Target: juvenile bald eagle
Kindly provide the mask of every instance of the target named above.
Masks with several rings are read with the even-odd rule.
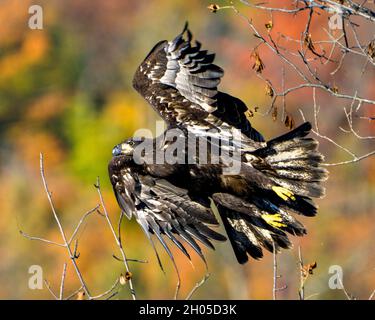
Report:
[[[188,244],[204,259],[200,244],[213,248],[211,240],[225,241],[226,237],[212,229],[219,224],[210,205],[210,198],[217,208],[238,262],[245,263],[249,255],[257,260],[263,256],[262,248],[272,251],[292,247],[286,233],[301,236],[307,231],[290,213],[313,216],[318,212],[310,198],[323,196],[324,192],[321,182],[327,178],[327,171],[320,166],[324,157],[317,151],[318,141],[307,137],[312,125],[306,123],[281,136],[266,142],[260,133],[253,128],[245,115],[247,108],[243,101],[216,90],[224,71],[214,64],[214,55],[202,50],[199,42],[192,43],[192,35],[186,26],[181,34],[171,41],[161,41],[151,51],[136,71],[133,83],[134,87],[152,106],[167,123],[170,129],[179,128],[184,136],[191,133],[196,137],[203,137],[211,144],[214,137],[231,141],[233,148],[239,151],[240,157],[236,160],[239,171],[228,175],[226,171],[228,164],[224,162],[202,164],[198,163],[140,163],[138,149],[143,143],[152,146],[150,153],[167,152],[172,143],[163,138],[149,139],[128,139],[113,148],[113,157],[109,164],[109,175],[120,208],[130,219],[133,215],[153,245],[152,234],[157,237],[173,260],[173,256],[164,238],[168,238],[190,259],[184,243]],[[197,147],[187,143],[183,146],[185,156]]]

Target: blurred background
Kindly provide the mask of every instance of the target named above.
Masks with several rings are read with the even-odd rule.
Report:
[[[200,40],[205,48],[217,53],[217,62],[226,72],[220,89],[242,99],[250,109],[260,108],[251,119],[252,124],[268,138],[286,131],[283,119],[260,115],[268,110],[271,99],[266,93],[265,84],[252,69],[252,50],[258,42],[244,20],[229,9],[213,13],[207,8],[211,1],[131,0],[32,1],[1,0],[0,15],[0,299],[52,299],[48,290],[31,290],[28,286],[30,265],[41,265],[43,274],[57,293],[64,261],[68,263],[66,294],[78,289],[79,283],[64,249],[25,239],[19,234],[20,229],[29,234],[60,242],[60,236],[49,207],[39,174],[39,152],[44,153],[46,175],[53,198],[65,230],[69,236],[83,213],[97,205],[99,201],[94,185],[97,176],[101,178],[102,191],[112,219],[117,222],[120,211],[113,196],[107,173],[107,165],[114,145],[133,134],[137,128],[155,129],[156,114],[132,88],[131,83],[134,71],[155,43],[162,39],[171,39],[179,33],[187,19],[196,38]],[[344,272],[344,284],[347,291],[358,298],[367,299],[375,288],[375,165],[371,157],[354,164],[330,167],[326,198],[318,201],[320,209],[317,217],[301,219],[309,231],[305,238],[293,238],[294,248],[278,255],[279,286],[287,285],[287,289],[278,293],[278,299],[298,299],[299,278],[298,249],[300,245],[305,263],[317,262],[317,267],[307,280],[305,296],[314,299],[346,299],[343,291],[329,289],[329,266],[340,265]],[[205,250],[211,277],[195,294],[193,298],[212,299],[272,299],[273,271],[272,254],[267,253],[261,261],[250,260],[247,265],[238,265],[228,243],[217,243],[215,252]],[[124,270],[121,263],[112,258],[112,254],[118,255],[111,233],[101,216],[93,214],[79,233],[79,258],[77,262],[92,294],[98,294],[108,289]],[[128,258],[149,260],[145,264],[130,262],[135,288],[140,299],[168,299],[173,297],[177,277],[166,255],[159,247],[167,274],[160,270],[151,247],[136,222],[125,220],[123,226],[123,242]],[[350,101],[334,98],[327,94],[317,94],[317,103],[320,108],[320,131],[359,155],[372,151],[374,144],[338,130],[347,124],[343,108],[350,106]],[[344,92],[361,82],[360,94],[375,99],[373,69],[361,73],[362,62],[355,64],[349,59],[331,83]],[[206,274],[204,264],[192,253],[194,269],[176,249],[175,254],[182,277],[181,298]],[[308,88],[286,98],[287,111],[298,125],[302,121],[298,109],[303,108],[307,120],[312,120],[312,90]],[[280,31],[298,39],[306,24],[306,14],[296,16],[273,14],[274,34]],[[279,87],[282,65],[268,49],[262,47],[257,50],[265,66],[263,76],[272,80]],[[347,154],[323,139],[321,143],[321,151],[331,163],[350,159]],[[29,8],[34,3],[43,7],[43,30],[31,30],[28,26]],[[262,32],[266,31],[264,25],[270,18],[269,14],[237,4],[241,12],[252,18]],[[311,24],[317,38],[324,33],[321,26],[327,26],[327,16],[322,15]],[[364,120],[358,127],[363,135],[375,135],[375,125]],[[123,286],[117,298],[130,299],[128,287]],[[296,78],[290,70],[285,76],[287,88]],[[336,67],[327,65],[326,77]],[[374,30],[368,29],[369,38],[373,37]]]

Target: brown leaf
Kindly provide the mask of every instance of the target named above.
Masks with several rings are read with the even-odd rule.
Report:
[[[249,109],[248,111],[247,109],[247,116],[249,117],[253,117],[254,116],[254,112],[253,111]]]
[[[121,285],[125,285],[127,281],[126,280],[125,276],[122,274],[121,273],[119,280],[119,281]]]
[[[273,27],[273,22],[272,21],[268,21],[265,25],[266,28],[269,33],[272,29]]]
[[[274,96],[274,91],[272,87],[268,84],[266,86],[266,95],[271,97],[272,99]]]
[[[254,65],[253,63],[252,69],[253,69],[258,73],[262,73],[263,69],[264,71],[265,66],[259,55],[256,51],[254,51],[251,56],[254,60]]]
[[[119,281],[121,285],[125,285],[132,277],[132,273],[130,272],[126,272],[125,275],[121,274],[119,280]]]
[[[294,118],[290,115],[286,115],[286,117],[284,123],[286,127],[290,129],[290,130],[294,128],[295,124]]]
[[[337,94],[339,91],[338,87],[336,86],[334,86],[331,88],[332,92]]]
[[[315,52],[315,47],[314,47],[312,39],[311,34],[305,34],[304,41],[304,45],[309,49],[314,52]]]
[[[132,273],[130,272],[126,272],[125,277],[125,278],[128,282],[132,277]]]
[[[317,264],[318,263],[314,262],[303,266],[301,272],[302,270],[302,275],[304,280],[307,279],[308,276],[313,274],[313,270],[317,268]]]
[[[277,120],[278,112],[276,105],[273,109],[272,113],[272,117],[273,121],[276,121]]]
[[[308,264],[308,268],[309,274],[313,274],[313,270],[317,268],[317,262],[313,262],[312,264]]]
[[[374,40],[370,42],[368,46],[366,51],[368,55],[371,59],[374,59],[375,57],[375,42]]]
[[[216,13],[220,8],[221,7],[217,4],[211,4],[207,7],[212,13]]]
[[[79,291],[77,295],[76,301],[77,300],[84,300],[85,298],[85,292],[83,291]]]

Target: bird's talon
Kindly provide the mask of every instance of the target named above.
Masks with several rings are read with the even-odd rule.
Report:
[[[287,201],[289,199],[295,201],[296,199],[293,193],[289,190],[283,187],[277,186],[273,186],[272,189],[275,193],[285,201]]]
[[[286,227],[286,224],[282,223],[283,220],[281,215],[279,214],[264,214],[261,216],[266,223],[273,227],[278,228],[282,227]]]

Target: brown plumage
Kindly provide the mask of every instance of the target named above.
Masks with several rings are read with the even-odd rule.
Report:
[[[171,164],[139,163],[135,151],[147,142],[153,147],[151,153],[162,150],[166,152],[171,146],[171,142],[159,137],[152,141],[146,140],[129,139],[116,146],[113,151],[114,156],[109,165],[109,174],[119,205],[129,218],[134,216],[152,243],[152,233],[157,237],[173,260],[173,256],[164,238],[168,238],[189,258],[183,243],[187,243],[204,259],[200,244],[213,248],[212,240],[224,241],[225,237],[212,229],[218,224],[210,204],[210,198],[216,206],[238,261],[245,264],[249,255],[257,259],[262,257],[264,248],[270,251],[291,247],[287,233],[299,236],[306,234],[305,228],[290,213],[314,216],[318,210],[310,198],[320,198],[325,194],[321,182],[327,178],[327,171],[320,166],[324,157],[317,151],[318,144],[314,139],[306,137],[312,128],[308,122],[283,135],[266,142],[260,133],[252,127],[245,114],[247,107],[242,101],[217,90],[224,70],[214,64],[214,56],[201,49],[201,43],[193,43],[191,33],[185,25],[183,32],[171,41],[161,41],[151,51],[136,71],[133,82],[134,87],[168,124],[168,130],[179,128],[183,137],[192,134],[214,145],[215,138],[233,143],[227,150],[239,152],[240,156],[237,160],[239,172],[229,174],[225,171],[228,166],[224,161],[214,164],[181,163]],[[198,147],[188,143],[184,147],[184,158]],[[225,147],[218,144],[220,151]]]

